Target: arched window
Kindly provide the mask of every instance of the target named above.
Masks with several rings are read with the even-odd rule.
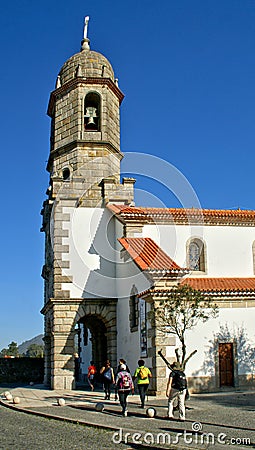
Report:
[[[63,177],[63,180],[66,181],[70,179],[70,169],[68,168],[64,168],[62,173]]]
[[[190,270],[195,271],[205,271],[205,253],[204,244],[201,240],[196,238],[197,239],[192,239],[189,243],[187,249],[187,265]]]
[[[94,92],[91,92],[86,95],[84,102],[84,127],[85,131],[100,131],[100,112],[101,114],[100,107],[100,95]]]

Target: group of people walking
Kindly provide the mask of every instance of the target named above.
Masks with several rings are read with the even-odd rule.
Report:
[[[141,403],[140,408],[145,409],[145,403],[146,395],[152,375],[149,368],[145,366],[144,360],[140,359],[138,362],[138,366],[132,376],[129,368],[125,360],[121,358],[115,373],[109,360],[106,360],[99,372],[101,377],[105,394],[105,400],[110,400],[112,386],[115,386],[115,398],[117,401],[117,393],[122,410],[122,415],[127,417],[127,399],[129,394],[134,392],[134,382],[136,382]],[[166,391],[166,395],[168,399],[168,411],[166,419],[174,419],[173,413],[174,411],[174,401],[178,400],[179,419],[184,422],[185,418],[185,398],[187,394],[187,383],[185,374],[182,370],[180,363],[176,361],[172,364],[172,369],[169,375]],[[88,369],[88,381],[92,391],[94,391],[95,383],[95,378],[97,371],[96,366],[92,360]]]
[[[134,394],[134,382],[137,381],[137,385],[141,401],[141,407],[144,408],[146,392],[148,388],[149,384],[149,380],[152,376],[151,372],[149,368],[145,367],[144,360],[140,359],[138,362],[138,368],[136,369],[133,378],[131,375],[129,367],[127,365],[125,360],[121,358],[118,366],[115,375],[108,359],[105,364],[101,369],[100,372],[103,378],[103,383],[105,395],[105,399],[110,399],[111,390],[111,385],[114,384],[115,386],[115,392],[117,392],[122,410],[122,415],[125,416],[127,415],[127,398],[130,393]]]

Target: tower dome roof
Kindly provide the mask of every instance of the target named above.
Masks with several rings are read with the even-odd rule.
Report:
[[[109,78],[114,82],[114,72],[112,67],[110,63],[105,56],[98,52],[92,51],[89,49],[82,49],[80,52],[75,54],[66,61],[60,70],[59,74],[61,81],[61,85],[63,85],[77,76],[78,71],[80,76],[84,77],[103,78]]]

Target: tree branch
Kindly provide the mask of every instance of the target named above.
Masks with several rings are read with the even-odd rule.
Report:
[[[197,350],[195,350],[184,360],[183,365],[185,369],[187,363],[192,356],[196,353],[197,353]]]

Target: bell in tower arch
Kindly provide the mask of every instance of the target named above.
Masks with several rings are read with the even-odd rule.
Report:
[[[97,129],[96,123],[95,120],[97,117],[96,110],[98,110],[94,107],[90,106],[86,108],[86,113],[84,117],[87,118],[88,118],[88,120],[85,128],[88,129]]]
[[[85,131],[99,131],[100,117],[100,96],[96,93],[92,92],[94,93],[88,93],[85,98],[84,107],[85,114],[84,115],[84,127]]]

